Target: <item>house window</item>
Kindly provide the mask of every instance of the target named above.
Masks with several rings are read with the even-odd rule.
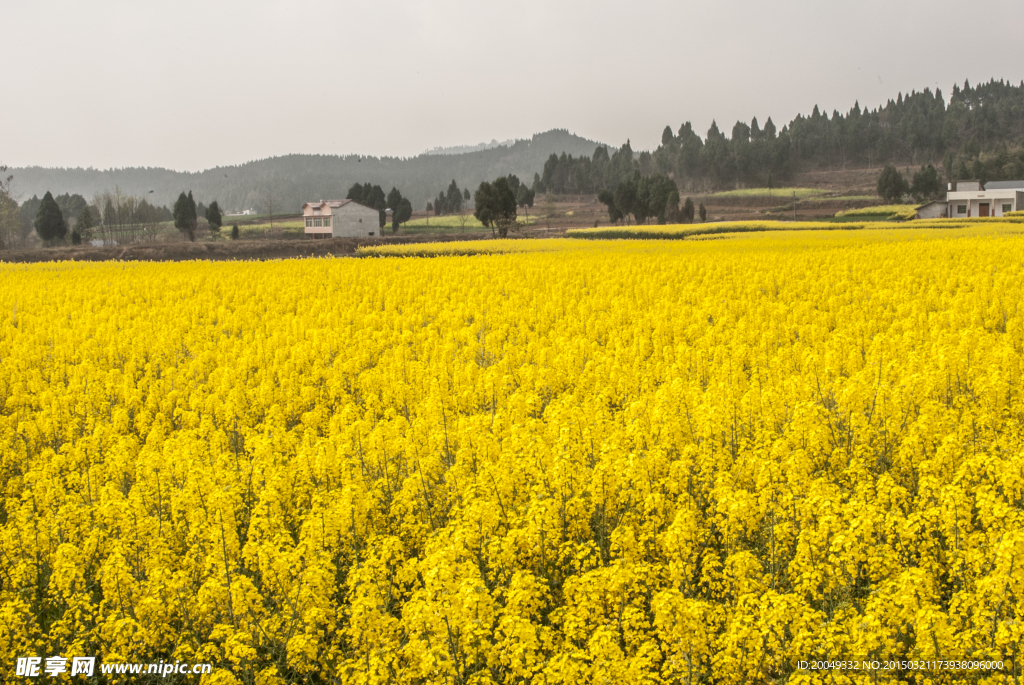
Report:
[[[1009,213],[1014,210],[1012,210],[1012,204],[1003,204],[1002,207],[1002,213],[1005,214]]]
[[[317,217],[313,219],[313,223],[314,227],[321,227],[322,225],[322,219],[319,217]]]
[[[368,236],[372,236],[371,237],[375,235],[375,233],[373,232],[368,232]]]
[[[323,218],[323,226],[326,227],[330,227],[331,225],[331,217],[327,216]]]
[[[310,228],[313,226],[313,222],[312,218],[307,217],[305,220],[305,224],[306,228]]]
[[[960,214],[966,214],[967,210],[967,206],[965,205],[957,205],[957,213]]]

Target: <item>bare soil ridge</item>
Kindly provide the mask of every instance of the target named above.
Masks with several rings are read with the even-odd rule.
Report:
[[[214,242],[146,243],[123,246],[96,247],[86,246],[25,249],[0,252],[0,261],[11,263],[26,263],[60,261],[176,261],[199,260],[226,261],[258,261],[278,259],[353,256],[359,246],[429,242],[490,237],[489,235],[468,235],[455,237],[441,236],[403,236],[391,238],[367,239],[338,238],[317,240],[275,239]]]

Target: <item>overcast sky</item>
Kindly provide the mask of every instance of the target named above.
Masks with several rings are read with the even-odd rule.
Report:
[[[773,117],[778,126],[814,107],[846,111],[856,100],[872,109],[903,90],[940,87],[947,98],[952,84],[1003,78],[1018,84],[1024,76],[1019,0],[966,4],[942,0],[874,0],[850,2],[734,0],[730,2],[525,0],[498,3],[475,0],[362,0],[358,2],[239,0],[152,2],[0,0],[5,71],[0,87],[0,164],[86,167],[159,166],[189,171],[291,153],[413,156],[429,148],[519,138],[557,127],[617,146],[630,137],[634,149],[654,149],[665,125],[690,120],[702,135],[714,118],[727,133],[737,119]]]

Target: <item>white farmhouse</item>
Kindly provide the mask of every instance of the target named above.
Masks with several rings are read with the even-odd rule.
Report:
[[[316,202],[308,202],[303,205],[304,233],[315,238],[344,237],[359,238],[376,236],[380,234],[378,210],[363,205],[351,200],[323,200]]]
[[[958,181],[949,184],[946,201],[948,205],[947,216],[951,218],[992,217],[1002,216],[1013,211],[1024,210],[1024,181],[1000,181],[983,184],[978,181]]]

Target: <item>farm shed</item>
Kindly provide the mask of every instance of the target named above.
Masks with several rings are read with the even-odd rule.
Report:
[[[933,201],[917,207],[915,219],[930,219],[946,217],[948,210],[948,203],[944,201]]]
[[[304,233],[315,238],[344,237],[373,237],[380,234],[379,211],[351,200],[323,200],[316,202],[308,202],[303,205]]]

